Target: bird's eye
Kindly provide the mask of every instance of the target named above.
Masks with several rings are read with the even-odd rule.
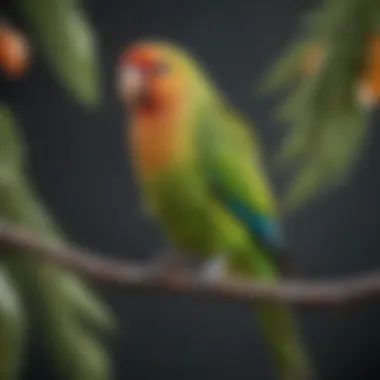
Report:
[[[155,64],[154,71],[155,74],[160,75],[166,74],[170,72],[170,68],[167,62],[161,61],[160,61]]]

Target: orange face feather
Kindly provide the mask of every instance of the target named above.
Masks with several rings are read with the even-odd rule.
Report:
[[[186,85],[181,64],[161,46],[154,43],[141,43],[133,46],[125,51],[121,56],[118,63],[118,79],[119,89],[122,100],[128,108],[128,140],[134,163],[139,173],[146,176],[153,173],[171,163],[178,155],[181,147],[179,142],[183,133],[181,120],[184,116],[184,108],[186,96]]]

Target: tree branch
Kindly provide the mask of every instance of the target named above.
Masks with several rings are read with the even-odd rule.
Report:
[[[180,274],[154,275],[143,265],[135,265],[130,263],[104,259],[98,253],[73,246],[69,247],[55,245],[40,238],[32,232],[3,220],[0,220],[0,244],[19,249],[21,253],[27,253],[39,260],[47,261],[75,271],[79,274],[99,281],[136,290],[157,290],[169,293],[184,293],[223,298],[265,302],[283,302],[296,304],[309,307],[326,306],[338,306],[380,296],[380,271],[339,280],[311,281],[280,281],[276,283],[271,283],[261,280],[250,281],[240,278],[229,278],[218,281],[211,281],[201,280],[195,276]]]

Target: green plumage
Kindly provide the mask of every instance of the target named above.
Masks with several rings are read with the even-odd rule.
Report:
[[[176,48],[165,47],[166,51],[163,55],[169,63],[179,64],[186,68],[181,78],[188,87],[187,96],[191,103],[179,126],[186,139],[180,141],[187,153],[174,155],[171,163],[160,168],[154,175],[146,177],[140,175],[144,198],[152,212],[174,244],[182,251],[208,258],[221,253],[227,255],[229,272],[250,277],[261,277],[274,282],[279,276],[279,270],[276,265],[274,247],[282,244],[277,230],[276,204],[269,185],[260,164],[260,151],[250,128],[246,122],[239,117],[218,93],[201,69],[184,53]],[[284,380],[297,380],[306,379],[309,372],[308,361],[302,347],[290,312],[283,306],[267,306],[261,305],[256,308],[258,320],[262,326],[262,330],[273,351],[276,363]]]

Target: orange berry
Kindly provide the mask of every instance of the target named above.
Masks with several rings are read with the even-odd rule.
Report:
[[[301,70],[304,74],[309,75],[311,75],[315,73],[322,61],[324,53],[322,44],[314,44],[309,47],[302,58],[303,58],[301,64]]]
[[[374,35],[369,41],[367,46],[365,63],[362,73],[359,77],[358,84],[358,94],[359,100],[365,107],[372,107],[380,103],[380,35]],[[315,74],[323,58],[323,46],[320,44],[313,44],[307,50],[302,58],[300,69],[304,75],[311,75]]]
[[[30,50],[28,42],[25,36],[20,32],[6,23],[0,23],[0,68],[7,77],[14,78],[20,78],[27,70],[30,64]]]
[[[362,81],[365,82],[368,87],[376,101],[377,104],[380,99],[380,35],[376,35],[370,39],[367,50],[367,57],[362,76]]]

